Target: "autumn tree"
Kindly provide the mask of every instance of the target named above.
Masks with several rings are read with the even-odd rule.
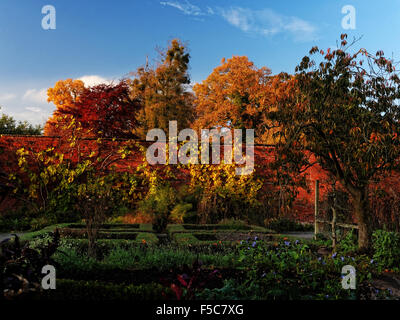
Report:
[[[98,137],[103,137],[110,138],[114,137],[123,138],[133,138],[137,137],[133,133],[137,124],[135,114],[141,107],[138,101],[131,98],[128,84],[124,80],[115,85],[111,84],[102,84],[88,88],[84,91],[77,105],[77,113],[73,116],[88,130],[92,130],[93,134]]]
[[[65,115],[70,115],[74,112],[76,112],[77,104],[80,100],[80,95],[84,92],[85,88],[84,83],[80,80],[67,79],[58,81],[53,88],[49,88],[47,92],[48,96],[48,102],[53,102],[56,107],[56,109],[51,117],[47,121],[44,128],[44,135],[49,136],[56,136],[60,134],[60,128],[65,126],[61,122]]]
[[[245,56],[235,56],[227,60],[223,59],[220,66],[216,67],[210,75],[201,83],[195,85],[193,89],[196,96],[195,102],[196,120],[194,126],[196,129],[218,127],[226,127],[234,129],[242,129],[247,128],[256,130],[256,142],[268,143],[272,143],[272,134],[268,125],[270,120],[265,117],[266,111],[272,103],[268,102],[275,95],[271,90],[271,72],[267,67],[258,68]]]
[[[168,131],[169,121],[176,120],[180,129],[188,128],[193,120],[193,106],[192,108],[193,94],[187,89],[190,82],[188,71],[190,56],[185,46],[178,40],[174,39],[170,43],[166,52],[160,52],[160,60],[156,67],[152,68],[147,65],[136,70],[134,79],[131,82],[131,97],[138,100],[143,107],[137,114],[138,125],[134,132],[141,138],[144,139],[149,129],[158,128]]]
[[[368,249],[371,242],[371,212],[369,202],[369,186],[373,180],[378,179],[382,173],[397,169],[400,146],[399,133],[400,135],[399,116],[400,80],[391,61],[385,58],[381,50],[374,56],[363,49],[349,53],[356,40],[348,44],[346,35],[342,35],[341,48],[324,52],[315,47],[310,51],[310,56],[305,57],[296,69],[295,82],[298,89],[297,94],[277,104],[277,110],[270,112],[268,117],[280,123],[282,129],[278,134],[283,138],[278,145],[278,153],[282,154],[282,163],[288,163],[299,170],[313,164],[313,159],[339,182],[351,196],[355,214],[359,228],[359,249]],[[313,60],[314,55],[320,58]]]
[[[46,125],[46,134],[61,135],[60,128],[66,128],[60,123],[67,121],[72,117],[81,124],[87,136],[111,138],[115,137],[120,138],[132,138],[136,137],[133,132],[137,123],[136,121],[135,114],[141,107],[137,100],[133,100],[130,96],[129,86],[125,81],[121,81],[117,84],[101,84],[87,88],[83,86],[80,80],[75,81],[65,80],[67,81],[57,83],[55,88],[49,90],[49,101],[53,101],[56,105],[57,109]]]

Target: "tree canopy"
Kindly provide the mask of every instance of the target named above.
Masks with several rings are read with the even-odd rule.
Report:
[[[77,104],[80,100],[80,95],[84,92],[85,88],[84,83],[80,80],[67,79],[58,81],[53,88],[49,88],[47,92],[48,96],[47,102],[53,102],[56,107],[56,109],[51,117],[47,121],[44,128],[44,135],[49,136],[59,135],[60,122],[62,118],[66,115],[70,115],[71,113],[75,112],[77,108]]]
[[[246,56],[234,56],[227,60],[223,59],[220,66],[216,67],[210,75],[202,82],[195,85],[193,89],[196,97],[194,102],[195,106],[196,114],[195,128],[209,128],[219,126],[235,129],[251,128],[256,130],[256,141],[263,143],[273,143],[271,133],[268,127],[268,120],[265,116],[270,105],[270,100],[273,95],[270,84],[272,78],[271,72],[268,68],[264,67],[258,69]]]
[[[82,128],[85,130],[86,136],[90,136],[112,138],[136,138],[133,132],[137,123],[135,117],[136,112],[141,108],[138,101],[131,98],[128,84],[124,81],[121,81],[117,84],[102,84],[86,88],[80,80],[68,80],[58,82],[54,88],[48,89],[49,101],[53,101],[58,106],[52,118],[46,123],[45,130],[45,135],[60,135],[64,134],[59,130],[65,130],[64,121],[68,121],[68,117],[72,117],[82,124]]]
[[[280,124],[282,130],[279,131],[280,139],[278,154],[284,155],[280,160],[300,170],[306,166],[312,165],[310,155],[346,189],[352,197],[355,213],[359,226],[359,246],[364,249],[369,247],[371,231],[369,203],[368,198],[368,187],[373,179],[377,179],[379,173],[398,169],[398,159],[400,148],[399,104],[400,92],[400,81],[392,62],[385,58],[381,50],[374,56],[362,49],[349,53],[356,41],[348,44],[346,35],[342,35],[340,48],[333,50],[329,49],[325,52],[315,47],[310,51],[310,56],[305,56],[297,68],[295,77],[290,80],[296,87],[284,101],[278,101],[276,110],[270,112],[269,117]],[[318,55],[319,59],[311,59]]]
[[[137,114],[138,125],[134,132],[143,140],[150,129],[159,128],[168,132],[169,120],[177,120],[179,130],[190,127],[193,120],[193,95],[188,88],[190,81],[188,72],[190,56],[186,48],[177,38],[170,42],[167,51],[160,51],[160,61],[156,67],[152,68],[148,66],[138,68],[135,73],[135,77],[130,81],[131,89],[131,98],[138,100],[142,107]]]

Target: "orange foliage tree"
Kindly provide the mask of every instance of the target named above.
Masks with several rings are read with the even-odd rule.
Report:
[[[48,102],[53,102],[56,107],[56,109],[51,117],[47,121],[44,128],[44,135],[49,136],[55,136],[60,134],[59,130],[61,123],[62,116],[69,115],[77,109],[77,104],[80,100],[80,95],[84,92],[85,88],[84,83],[80,80],[67,79],[58,81],[53,88],[49,88],[47,92],[48,96]]]
[[[201,83],[195,85],[193,89],[195,93],[196,97],[195,101],[196,119],[194,126],[196,129],[222,126],[234,129],[240,129],[247,128],[256,130],[256,142],[268,143],[272,143],[272,132],[270,132],[269,120],[265,117],[265,111],[271,103],[269,101],[273,93],[270,86],[271,78],[271,72],[267,67],[258,68],[245,56],[235,56],[227,60],[223,59],[220,65]]]

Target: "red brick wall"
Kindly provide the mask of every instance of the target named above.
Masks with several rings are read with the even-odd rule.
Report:
[[[22,147],[31,149],[35,151],[43,150],[52,147],[63,149],[68,146],[63,140],[57,137],[29,136],[0,136],[0,148],[3,152],[0,151],[0,169],[10,172],[17,169],[17,163],[15,151]],[[302,188],[298,188],[298,195],[293,208],[293,213],[299,220],[312,222],[314,218],[314,204],[315,180],[320,180],[320,192],[322,199],[329,190],[328,176],[326,172],[316,165],[307,170],[305,173],[309,190],[307,191]],[[261,146],[259,145],[255,147],[255,166],[259,174],[268,174],[267,164],[273,161],[275,149],[270,146]],[[386,189],[395,194],[400,194],[400,175],[395,174],[386,177],[380,185],[384,185]],[[118,162],[118,167],[122,170],[133,170],[140,162],[141,156],[139,153],[128,156],[123,162]],[[98,145],[95,139],[86,139],[81,143],[83,152],[92,152]],[[100,147],[105,150],[115,148],[124,141],[122,140],[113,141],[111,140],[105,140]],[[7,198],[0,207],[0,212],[5,205],[9,206],[11,202]],[[184,180],[187,177],[183,171],[180,179]],[[376,184],[373,188],[378,188]]]

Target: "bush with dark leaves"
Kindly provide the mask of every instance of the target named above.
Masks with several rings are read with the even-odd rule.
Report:
[[[22,244],[18,236],[14,234],[15,240],[7,239],[0,243],[0,301],[5,299],[9,300],[27,298],[33,295],[41,290],[41,280],[44,276],[41,272],[44,265],[52,265],[56,266],[56,264],[51,258],[57,249],[59,242],[59,234],[57,229],[53,234],[53,238],[51,242],[36,249],[29,248],[29,243]]]

